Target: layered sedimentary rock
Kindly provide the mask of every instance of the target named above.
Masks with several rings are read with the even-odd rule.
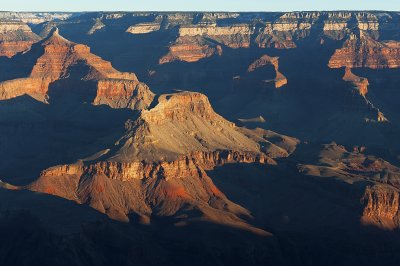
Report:
[[[40,37],[33,33],[28,25],[24,23],[18,22],[0,22],[0,56],[4,56],[11,57],[18,53],[26,50],[34,43],[40,40]]]
[[[349,39],[344,44],[343,48],[337,49],[330,59],[329,63],[329,67],[334,68],[346,67],[353,68],[358,68],[363,67],[375,69],[388,68],[396,68],[400,67],[400,43],[395,41],[386,41],[384,42],[375,40],[368,36],[367,35],[359,37],[355,35],[351,35]]]
[[[381,185],[374,185],[376,186],[367,187],[364,195],[362,199],[362,203],[364,204],[364,209],[362,218],[362,222],[367,225],[373,225],[385,229],[397,229],[400,225],[399,202],[399,191],[393,187]]]
[[[279,71],[279,57],[271,57],[267,55],[263,55],[263,56],[253,62],[248,68],[248,72],[252,72],[259,68],[260,68],[267,65],[271,65],[274,67],[276,75],[274,81],[276,89],[277,88],[279,88],[287,84],[287,78],[280,72]]]
[[[169,53],[160,59],[160,63],[166,63],[178,60],[188,62],[196,62],[202,59],[216,55],[222,55],[222,45],[235,49],[236,48],[247,48],[250,46],[251,36],[254,31],[253,27],[245,24],[241,25],[222,26],[218,26],[214,24],[209,25],[186,25],[180,26],[177,40],[169,48]]]
[[[351,68],[346,67],[345,70],[345,75],[343,76],[343,80],[347,82],[351,82],[357,89],[358,90],[360,95],[365,96],[368,92],[368,87],[369,83],[367,78],[360,77],[352,73]]]
[[[113,79],[107,79],[98,81],[97,86],[97,90],[96,97],[93,102],[94,105],[100,105],[104,104],[109,106],[113,108],[128,108],[138,110],[144,109],[148,107],[151,103],[154,97],[154,95],[150,90],[144,83],[140,83],[135,80]]]
[[[371,109],[375,114],[374,120],[380,122],[388,122],[388,120],[385,116],[367,97],[368,89],[369,82],[367,78],[357,76],[357,75],[353,74],[350,68],[346,67],[345,69],[345,73],[343,77],[343,80],[352,84],[359,94],[363,98],[369,109]]]
[[[161,24],[156,22],[154,23],[140,23],[129,27],[126,31],[127,32],[133,34],[145,34],[160,30]]]
[[[59,20],[60,21],[65,20],[73,16],[75,14],[63,12],[60,13],[56,12],[21,12],[5,11],[1,11],[0,14],[0,20],[10,21],[15,22],[20,22],[33,24],[37,24],[55,20]]]
[[[256,131],[238,128],[233,124],[214,112],[206,96],[199,93],[182,92],[157,96],[151,107],[143,110],[137,119],[126,124],[127,132],[113,147],[74,164],[53,167],[42,172],[38,180],[27,187],[32,190],[52,194],[89,205],[115,219],[128,220],[134,213],[142,222],[150,222],[151,215],[175,215],[192,209],[200,212],[204,219],[215,222],[243,228],[262,234],[266,233],[248,225],[240,217],[251,215],[248,211],[230,201],[214,184],[205,171],[230,163],[244,163],[275,164],[274,158],[285,157],[292,153],[298,142],[298,140],[260,129]]]
[[[190,40],[186,41],[186,39],[181,39],[179,42],[169,47],[169,53],[162,57],[159,61],[160,64],[163,64],[175,61],[196,62],[202,59],[210,57],[214,55],[222,55],[222,48],[220,45],[216,45],[202,40],[196,41],[199,39]]]
[[[318,163],[313,165],[299,165],[300,172],[313,176],[324,177],[332,177],[337,178],[347,183],[352,184],[365,182],[368,185],[363,188],[363,194],[360,199],[363,211],[360,215],[361,222],[365,224],[372,225],[387,229],[394,229],[399,227],[400,223],[398,211],[399,207],[400,169],[396,166],[374,155],[370,155],[365,147],[353,147],[353,151],[348,151],[345,147],[334,143],[324,145],[318,156]]]
[[[113,68],[110,63],[91,53],[89,47],[81,44],[74,43],[60,36],[56,28],[47,38],[34,45],[24,56],[28,58],[37,58],[28,77],[5,81],[0,83],[0,95],[1,99],[11,99],[22,95],[27,94],[38,100],[45,102],[49,101],[49,87],[56,82],[61,80],[68,81],[65,86],[72,84],[77,81],[89,83],[94,82],[97,90],[96,95],[93,101],[94,105],[106,104],[113,108],[122,108],[141,109],[146,107],[152,102],[153,94],[145,84],[139,82],[134,73],[120,72]]]
[[[179,37],[192,37],[201,36],[212,39],[222,44],[232,48],[246,48],[250,46],[250,37],[254,32],[254,28],[249,25],[243,24],[244,25],[240,25],[222,26],[213,25],[201,26],[193,26],[189,27],[185,26],[181,26],[179,30]]]

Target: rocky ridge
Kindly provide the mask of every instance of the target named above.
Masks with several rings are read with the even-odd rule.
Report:
[[[12,80],[8,80],[0,83],[0,95],[1,99],[11,99],[22,95],[27,94],[40,101],[49,102],[49,88],[60,81],[68,81],[65,85],[72,84],[77,81],[87,83],[94,82],[96,88],[95,97],[93,101],[94,105],[106,104],[114,108],[130,108],[134,109],[149,105],[152,100],[152,94],[149,89],[145,84],[139,82],[135,74],[131,73],[120,72],[114,69],[110,62],[105,61],[99,57],[92,54],[89,47],[81,44],[74,43],[64,38],[58,33],[58,29],[54,29],[47,38],[37,43],[21,57],[34,57],[36,61],[33,66],[29,76],[25,78],[19,78]]]

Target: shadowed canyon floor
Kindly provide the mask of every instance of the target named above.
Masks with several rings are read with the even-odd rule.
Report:
[[[400,196],[399,125],[398,98],[400,42],[398,12],[344,12],[245,13],[141,12],[43,13],[0,13],[0,122],[0,229],[4,233],[0,248],[0,265],[399,265]]]

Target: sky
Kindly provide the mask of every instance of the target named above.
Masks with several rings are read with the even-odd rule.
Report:
[[[383,10],[400,11],[400,0],[0,0],[0,10],[5,11],[288,11],[323,10]]]

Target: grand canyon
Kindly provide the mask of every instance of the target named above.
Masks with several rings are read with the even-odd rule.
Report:
[[[400,265],[400,113],[398,109],[400,76],[400,12],[366,11],[304,12],[33,12],[0,12],[0,230],[0,265]]]

